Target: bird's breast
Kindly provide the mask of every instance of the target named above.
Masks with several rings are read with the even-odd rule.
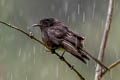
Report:
[[[42,34],[42,41],[46,44],[51,47],[56,47],[58,46],[54,44],[49,38],[49,37],[46,32],[43,31]]]

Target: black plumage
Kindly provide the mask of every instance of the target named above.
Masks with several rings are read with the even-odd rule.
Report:
[[[84,50],[83,51],[84,43],[84,37],[81,36],[75,33],[68,29],[68,27],[61,22],[54,18],[46,18],[39,21],[41,22],[38,24],[34,24],[33,26],[35,27],[36,26],[40,27],[42,38],[43,42],[49,46],[52,47],[52,48],[55,52],[55,49],[60,48],[62,48],[66,50],[66,51],[74,56],[83,62],[86,63],[86,60],[89,60],[89,56],[90,57],[99,64],[106,69],[108,68],[106,67],[100,62],[90,54]]]
[[[60,48],[64,48],[67,52],[72,54],[73,55],[77,58],[81,60],[82,62],[86,63],[86,60],[89,60],[88,56],[86,55],[82,52],[81,51],[80,49],[83,48],[84,43],[83,45],[84,38],[76,34],[68,29],[68,27],[56,19],[54,18],[47,18],[43,19],[39,22],[41,23],[33,26],[40,26],[42,37],[42,39],[46,44],[54,49]]]

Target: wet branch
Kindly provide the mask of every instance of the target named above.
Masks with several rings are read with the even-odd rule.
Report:
[[[114,0],[109,0],[109,4],[107,16],[105,27],[103,37],[101,43],[100,49],[98,57],[98,60],[102,62],[104,57],[106,46],[109,34],[111,25],[113,12],[113,8]],[[102,67],[98,64],[97,64],[95,78],[95,80],[101,80],[102,77],[100,76],[102,72]]]
[[[72,65],[62,56],[55,52],[55,53],[60,59],[61,60],[65,62],[71,70],[72,70],[79,76],[81,80],[85,80],[83,76],[75,69],[73,65]],[[61,57],[62,57],[62,58],[61,59]]]
[[[7,23],[3,21],[0,21],[0,23],[4,24],[5,25],[18,31],[24,34],[32,39],[36,41],[45,47],[51,52],[52,52],[51,47],[48,46],[43,42],[39,40],[32,35],[24,31],[13,25]],[[59,57],[60,61],[61,60],[65,63],[66,63],[66,65],[78,75],[81,80],[85,80],[85,78],[72,66],[64,57],[60,55],[56,52],[54,54]],[[61,57],[62,57],[63,58],[61,58]]]
[[[110,70],[115,67],[119,64],[120,64],[120,59],[114,62],[114,63],[109,66],[108,67],[109,71]],[[101,75],[101,77],[105,75],[108,70],[104,70],[101,74],[100,77]]]

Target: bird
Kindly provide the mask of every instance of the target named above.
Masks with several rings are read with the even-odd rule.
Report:
[[[77,34],[69,29],[68,30],[68,26],[67,26],[57,19],[55,18],[43,18],[45,19],[41,19],[39,23],[40,24],[34,24],[31,26],[35,27],[39,27],[41,31],[41,33],[42,41],[48,46],[52,48],[52,52],[54,53],[56,49],[61,48],[65,49],[64,50],[72,55],[81,61],[86,64],[89,59],[90,61],[90,57],[91,58],[99,64],[106,69],[107,69],[107,67],[103,65],[100,61],[95,58],[89,53],[83,49],[84,47],[84,42],[85,38],[82,36]]]

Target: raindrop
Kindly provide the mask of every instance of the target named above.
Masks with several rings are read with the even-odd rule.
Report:
[[[19,12],[19,16],[23,16],[23,11],[21,9]]]
[[[21,51],[22,51],[20,47],[19,51],[18,56],[21,56]]]
[[[36,62],[36,60],[34,56],[33,63],[34,65]]]
[[[104,27],[104,20],[102,18],[102,27]]]
[[[7,72],[7,80],[10,79],[10,72]],[[1,79],[0,78],[0,80],[1,80]]]
[[[5,4],[5,0],[1,0],[1,6],[4,6]]]
[[[56,74],[57,80],[59,79],[59,64],[57,64],[56,69]]]
[[[115,53],[116,59],[119,59],[118,55],[119,57],[118,52],[118,51],[114,46],[113,48]]]
[[[89,62],[87,62],[87,67],[89,67]]]
[[[34,56],[33,63],[34,65],[36,62],[35,55],[36,51],[36,47],[34,45],[33,47],[33,52]]]
[[[84,11],[83,14],[83,23],[85,23],[85,16],[86,16]]]
[[[62,11],[60,9],[58,12],[58,16],[61,17],[62,13]]]
[[[3,78],[3,74],[1,72],[0,76],[0,80],[5,80]]]
[[[76,14],[77,13],[73,12],[72,17],[72,21],[73,23],[76,19]]]
[[[95,9],[96,5],[94,0],[93,7],[92,19],[94,19],[95,11]]]
[[[99,37],[99,31],[97,31],[96,36],[96,41],[98,41]]]
[[[11,71],[10,75],[10,79],[13,80],[13,75]]]
[[[95,64],[95,69],[97,66],[97,64]]]
[[[113,78],[112,73],[112,69],[110,72],[110,76],[111,80],[112,80],[112,76]]]
[[[22,60],[24,63],[26,60],[26,56],[28,55],[24,54]]]
[[[29,80],[28,79],[27,75],[25,80]]]
[[[70,21],[70,17],[68,15],[67,20],[68,24]]]
[[[37,47],[33,46],[33,51],[34,55],[36,52],[36,48]]]
[[[77,11],[79,16],[80,12],[80,4],[78,4],[78,10]]]
[[[65,15],[66,15],[68,11],[68,2],[66,2],[64,3],[64,7]]]
[[[31,57],[31,52],[28,52],[28,57]]]
[[[68,67],[66,66],[65,68],[65,72],[67,72],[68,71]]]
[[[46,67],[44,67],[41,72],[41,78],[43,79],[48,75],[49,71],[47,70],[50,70]]]
[[[119,3],[116,3],[116,9],[119,9]]]
[[[52,12],[53,11],[55,10],[55,6],[53,4],[51,7]]]

